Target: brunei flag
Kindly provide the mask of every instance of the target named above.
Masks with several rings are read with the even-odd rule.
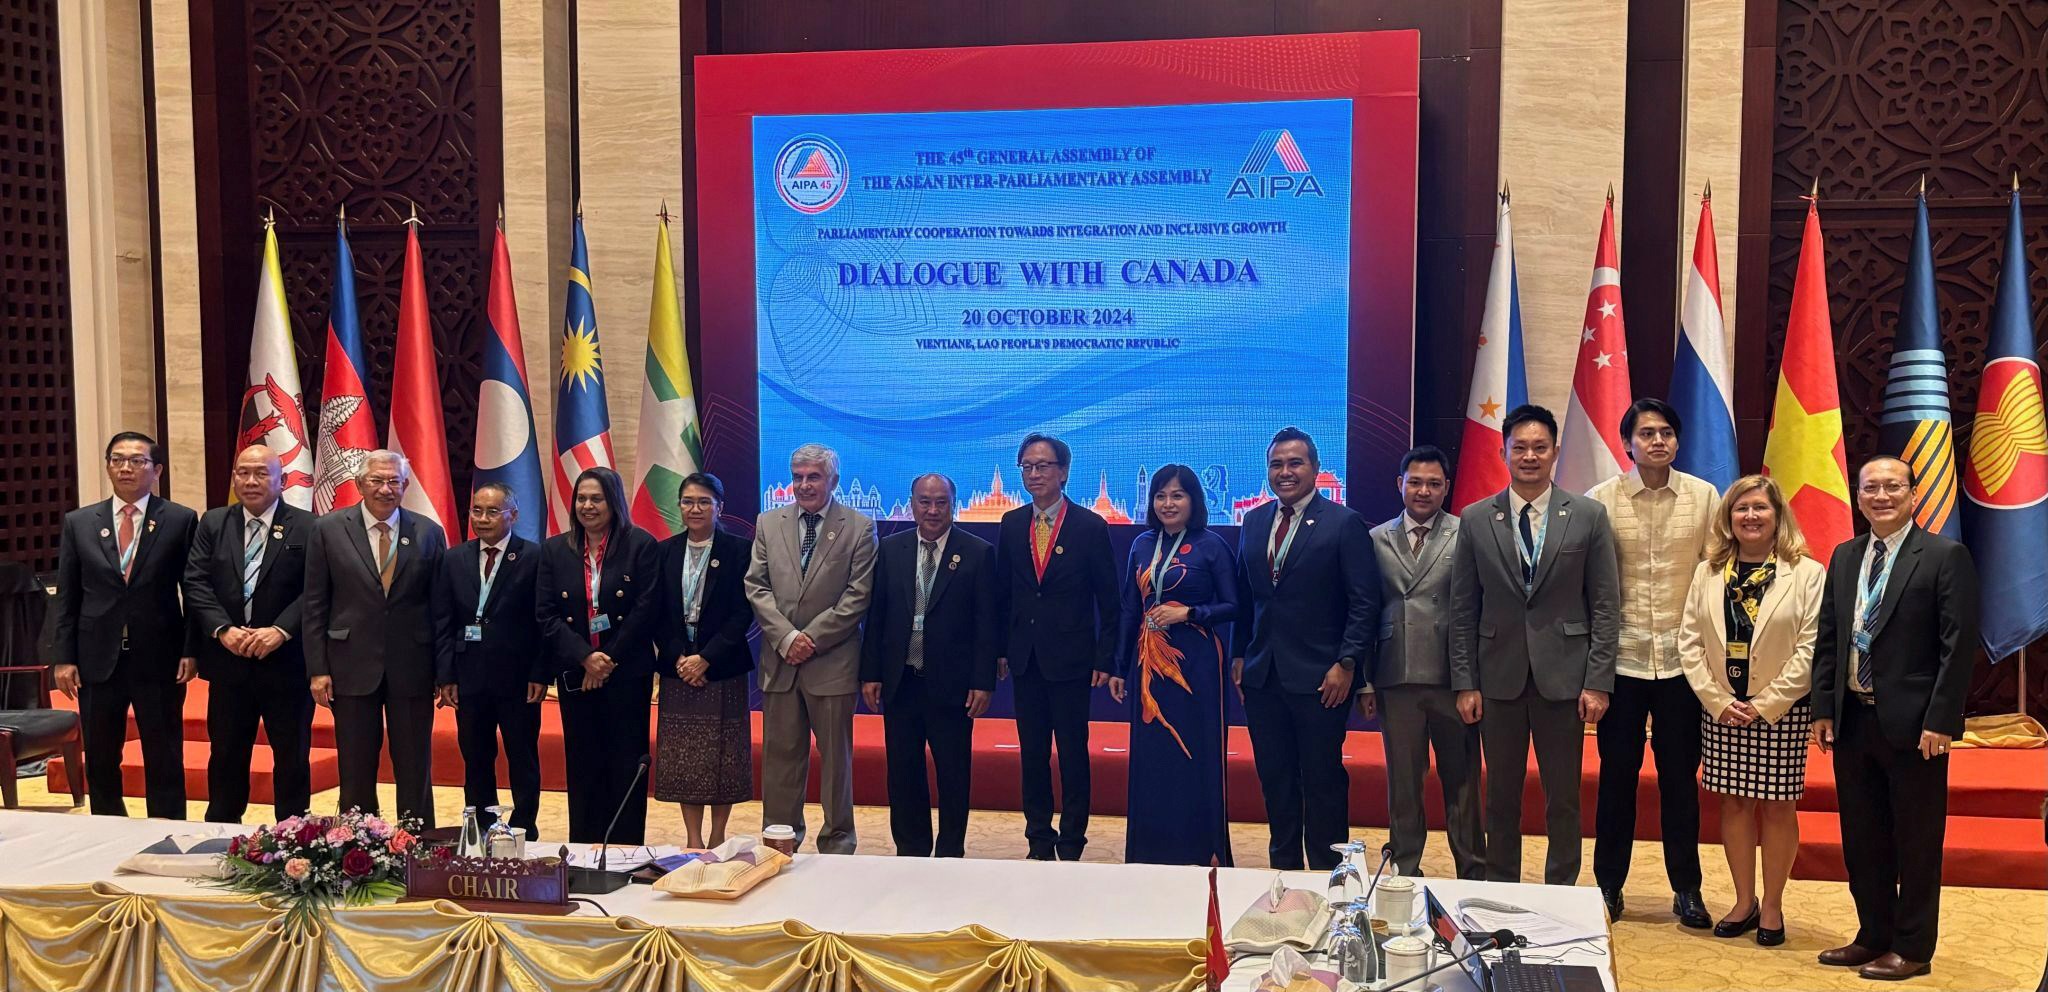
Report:
[[[644,380],[641,402],[632,515],[634,523],[662,539],[684,530],[677,506],[680,480],[697,470],[701,460],[698,420],[679,310],[665,204],[658,229]]]
[[[1919,198],[1905,286],[1895,335],[1881,424],[1881,450],[1897,454],[1909,463],[1916,483],[1915,524],[1949,539],[1961,539],[1962,527],[1956,504],[1956,468],[1948,387],[1948,369],[1939,329],[1924,184]]]
[[[1809,201],[1773,411],[1764,456],[1764,472],[1779,483],[1816,559],[1827,563],[1835,547],[1853,535],[1840,402],[1825,278],[1825,264],[1816,202]]]
[[[1988,657],[1997,662],[2048,633],[2048,541],[2048,440],[2048,424],[2044,424],[2041,377],[2032,329],[2020,199],[2017,187],[2012,193],[2002,266],[1963,479],[1965,536],[1981,577],[1981,635]]]

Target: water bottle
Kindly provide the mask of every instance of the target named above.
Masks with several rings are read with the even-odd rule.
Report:
[[[481,857],[485,854],[483,833],[479,822],[476,806],[465,806],[462,813],[463,823],[456,854],[462,857]]]

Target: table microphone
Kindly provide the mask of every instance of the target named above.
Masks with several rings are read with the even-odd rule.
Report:
[[[1394,851],[1394,846],[1388,841],[1381,848],[1381,860],[1368,887],[1364,897],[1364,901],[1370,901],[1389,863]]]
[[[630,883],[631,872],[613,872],[606,869],[610,836],[651,764],[651,756],[644,754],[638,760],[635,774],[603,836],[599,849],[599,857],[595,869],[573,868],[568,870],[569,892],[577,894],[602,894],[612,892]]]
[[[1421,973],[1383,987],[1379,992],[1389,992],[1413,985],[1438,972],[1460,965],[1486,952],[1498,949],[1515,943],[1520,939],[1511,930],[1502,929],[1491,932],[1486,939],[1486,946],[1478,947]]]

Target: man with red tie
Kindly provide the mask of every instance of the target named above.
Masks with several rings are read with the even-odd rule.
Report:
[[[62,528],[57,585],[53,680],[60,691],[78,700],[91,811],[96,815],[126,816],[120,772],[129,710],[133,710],[142,745],[148,816],[183,820],[186,816],[182,739],[184,688],[196,671],[179,592],[198,515],[190,509],[151,494],[164,466],[162,447],[146,434],[123,431],[112,438],[104,456],[114,497],[69,513]]]

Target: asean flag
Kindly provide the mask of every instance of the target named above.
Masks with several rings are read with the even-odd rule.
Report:
[[[1835,547],[1853,537],[1841,411],[1825,276],[1825,264],[1816,203],[1810,202],[1797,269],[1775,401],[1764,456],[1763,472],[1778,481],[1816,559],[1827,563]]]
[[[1470,388],[1450,510],[1454,513],[1507,487],[1509,480],[1504,454],[1503,419],[1508,412],[1528,401],[1522,346],[1522,328],[1508,193],[1500,194],[1495,245]]]

